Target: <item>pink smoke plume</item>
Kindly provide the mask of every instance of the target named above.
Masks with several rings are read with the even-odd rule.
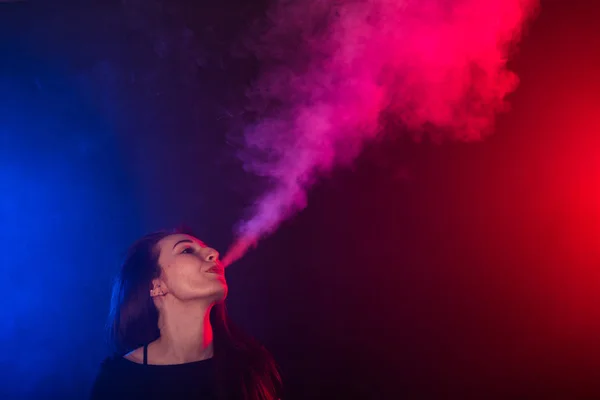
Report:
[[[273,186],[256,201],[248,217],[236,226],[237,239],[223,259],[226,266],[238,259],[261,238],[273,232],[279,224],[306,206],[306,192],[313,182],[337,165],[346,165],[356,158],[364,144],[382,133],[380,123],[382,112],[415,133],[427,126],[436,127],[451,139],[478,140],[493,128],[494,115],[505,108],[505,96],[516,88],[518,77],[505,66],[511,50],[521,35],[523,26],[538,9],[538,0],[364,0],[342,1],[307,0],[275,1],[268,14],[268,26],[250,47],[262,64],[262,72],[249,91],[249,98],[260,119],[244,131],[245,150],[241,156],[246,170],[269,179]]]

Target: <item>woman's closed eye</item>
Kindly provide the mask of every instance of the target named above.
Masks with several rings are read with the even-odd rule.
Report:
[[[180,252],[183,254],[193,254],[195,251],[196,250],[192,247],[187,247]]]

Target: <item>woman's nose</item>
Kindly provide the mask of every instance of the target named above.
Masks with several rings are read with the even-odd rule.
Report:
[[[205,256],[207,261],[212,262],[217,261],[219,257],[219,254],[217,250],[211,248],[207,248],[206,251],[206,256]]]

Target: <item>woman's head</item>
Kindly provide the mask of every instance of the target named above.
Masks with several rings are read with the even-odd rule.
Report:
[[[218,258],[220,253],[206,245],[194,236],[182,233],[176,233],[164,237],[155,244],[154,250],[157,255],[157,264],[160,272],[151,282],[150,294],[154,299],[160,309],[159,303],[163,297],[172,297],[172,300],[182,302],[199,301],[211,304],[222,301],[226,297],[227,291],[227,286],[224,275],[224,270]]]
[[[161,231],[146,235],[137,241],[130,247],[114,284],[109,329],[110,340],[116,352],[123,353],[141,346],[158,338],[160,334],[158,327],[159,311],[166,300],[181,302],[194,302],[201,301],[210,304],[220,303],[226,296],[228,290],[221,265],[218,259],[219,253],[191,235],[180,231]]]

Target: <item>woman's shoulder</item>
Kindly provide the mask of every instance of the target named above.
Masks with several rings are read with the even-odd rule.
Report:
[[[108,356],[101,361],[98,373],[100,375],[105,375],[110,374],[117,370],[121,368],[122,364],[122,357],[114,356]]]
[[[113,355],[105,358],[101,363],[94,382],[92,389],[91,399],[105,399],[114,398],[113,393],[117,390],[127,381],[129,375],[125,369],[126,367],[125,363],[131,363],[120,356]]]
[[[143,364],[143,347],[140,347],[120,357],[128,361],[130,361],[139,364]]]
[[[103,359],[100,365],[100,373],[109,373],[115,371],[115,370],[120,371],[124,368],[126,368],[136,364],[143,364],[143,348],[132,351],[126,354],[113,354],[108,356]]]

